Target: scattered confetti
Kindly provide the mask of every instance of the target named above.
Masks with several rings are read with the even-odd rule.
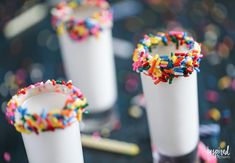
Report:
[[[100,132],[97,131],[92,133],[92,138],[99,139],[101,138]]]
[[[207,90],[205,93],[205,97],[207,101],[214,103],[218,102],[219,98],[219,94],[215,91],[211,90]]]
[[[221,141],[219,147],[220,145],[221,150],[222,149],[226,147],[226,142],[225,141]]]
[[[26,82],[27,74],[26,76],[26,71],[23,69],[19,69],[15,72],[17,73],[13,73],[12,71],[7,71],[4,76],[4,82],[2,83],[0,83],[0,95],[4,97],[8,97],[10,95],[15,94],[20,87],[25,86]]]
[[[126,91],[131,93],[134,92],[138,89],[139,83],[139,76],[138,76],[135,74],[129,74],[126,76],[125,83],[125,89]]]
[[[228,124],[230,122],[231,116],[231,111],[228,109],[226,109],[222,111],[222,121],[224,124]]]
[[[218,88],[222,90],[230,88],[232,81],[232,80],[229,76],[225,76],[221,78],[220,78],[218,82]]]
[[[103,128],[100,132],[100,134],[104,137],[109,137],[110,135],[111,130],[107,128]]]
[[[134,105],[132,106],[128,109],[128,111],[129,115],[134,118],[139,118],[143,115],[143,111],[142,110],[139,106],[135,105]]]
[[[116,130],[120,129],[121,127],[121,123],[118,119],[114,124],[114,125],[113,129]]]
[[[216,108],[213,108],[209,110],[208,113],[208,117],[215,121],[219,121],[221,117],[220,111]]]
[[[6,152],[5,153],[4,151],[3,156],[4,161],[9,162],[11,161],[11,157],[10,153]]]

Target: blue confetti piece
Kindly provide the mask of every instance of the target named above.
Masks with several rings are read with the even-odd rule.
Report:
[[[25,116],[27,113],[27,109],[26,108],[18,107],[17,109],[19,113],[23,116]]]
[[[46,109],[43,109],[43,112],[41,114],[42,119],[46,119],[47,115]]]
[[[200,72],[200,69],[196,67],[193,68],[198,72]]]

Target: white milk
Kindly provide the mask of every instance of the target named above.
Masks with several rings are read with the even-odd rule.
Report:
[[[157,147],[158,152],[163,155],[171,157],[175,157],[184,155],[189,153],[193,151],[196,147],[198,143],[199,139],[199,132],[198,109],[197,79],[197,73],[193,71],[193,74],[188,77],[184,77],[174,78],[172,84],[164,83],[161,82],[156,86],[151,78],[141,73],[142,84],[145,97],[147,104],[147,113],[149,126],[150,130],[151,140],[153,146]],[[158,51],[158,54],[168,55],[172,51],[176,51],[174,47],[170,45],[169,47],[158,47],[154,52]],[[176,52],[182,52],[186,50],[183,46]]]
[[[29,134],[22,134],[23,139],[26,151],[28,157],[29,163],[84,163],[81,142],[80,134],[79,125],[77,121],[70,126],[63,129],[57,129],[53,132],[49,131],[41,132],[37,135],[35,133]],[[63,108],[64,104],[66,100],[66,96],[62,93],[58,93],[48,92],[49,93],[44,93],[31,97],[24,102],[22,106],[23,108],[27,108],[29,113],[38,113],[38,114],[42,113],[43,109],[52,110],[56,108]]]
[[[115,104],[117,97],[116,79],[115,72],[115,67],[113,51],[112,42],[112,37],[111,24],[105,27],[104,31],[101,31],[98,39],[94,36],[90,36],[84,40],[80,41],[73,41],[66,33],[60,36],[59,37],[60,46],[62,51],[62,55],[65,71],[68,79],[72,80],[75,86],[79,86],[83,91],[89,102],[88,108],[93,112],[101,112],[106,110],[110,108]],[[85,6],[84,8],[80,7],[77,12],[76,10],[77,17],[83,19],[90,16],[93,13],[98,10],[98,8]]]

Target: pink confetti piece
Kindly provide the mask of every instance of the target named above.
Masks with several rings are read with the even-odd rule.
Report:
[[[10,162],[11,160],[11,156],[8,152],[4,152],[3,157],[3,158],[6,162]]]
[[[201,142],[200,142],[198,146],[198,153],[199,157],[207,163],[217,163],[217,159],[216,158],[213,154],[209,153],[209,152],[205,145]]]
[[[207,90],[209,91],[206,91],[205,96],[206,100],[210,102],[215,103],[217,102],[219,98],[219,94],[215,91],[211,90]]]

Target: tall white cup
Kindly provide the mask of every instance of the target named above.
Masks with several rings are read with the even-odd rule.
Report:
[[[171,84],[160,82],[159,84],[155,85],[152,79],[148,76],[141,74],[142,85],[144,94],[146,100],[147,108],[146,108],[149,126],[150,130],[151,140],[153,147],[157,148],[157,152],[165,157],[175,158],[187,155],[196,150],[199,139],[199,131],[198,108],[197,78],[196,72],[194,72],[188,77],[183,77],[175,78]],[[184,47],[180,47],[179,50],[175,50],[174,45],[170,45],[166,47],[156,47],[154,54],[157,52],[157,54],[171,54],[171,52],[184,52],[188,49],[184,49]]]
[[[32,133],[30,134],[26,134],[22,133],[23,140],[28,158],[29,163],[84,163],[83,159],[83,155],[81,143],[80,132],[78,122],[74,122],[72,125],[67,127],[63,129],[55,129],[55,131],[40,132],[39,134]],[[44,93],[31,97],[24,102],[22,106],[23,108],[27,108],[29,113],[34,113],[41,114],[45,108],[49,111],[58,108],[63,108],[66,100],[65,94],[48,92],[49,93]]]
[[[105,22],[98,24],[103,29],[98,32],[98,36],[89,35],[84,39],[80,40],[76,40],[72,39],[69,33],[65,28],[64,33],[58,36],[61,49],[62,53],[62,57],[67,78],[71,79],[75,85],[79,85],[79,87],[83,90],[84,94],[90,102],[88,107],[90,111],[89,117],[84,117],[84,119],[86,126],[81,128],[83,131],[90,132],[100,129],[104,127],[112,128],[115,115],[114,112],[114,106],[117,99],[117,94],[116,77],[114,57],[112,43],[112,19]],[[76,9],[70,10],[70,12],[64,20],[65,21],[72,15],[75,20],[83,22],[90,20],[95,13],[101,13],[105,8],[88,4],[85,0],[84,3],[80,4]]]
[[[91,112],[101,112],[111,108],[115,104],[117,97],[116,79],[115,72],[115,67],[113,51],[112,44],[112,33],[111,28],[106,29],[100,33],[99,38],[92,36],[80,42],[75,42],[69,38],[66,34],[59,36],[60,47],[61,47],[65,71],[68,78],[72,80],[75,85],[78,84],[83,91],[85,96],[89,99],[89,107]]]
[[[28,157],[29,163],[84,163],[81,142],[80,131],[78,122],[81,120],[84,109],[87,105],[86,99],[80,90],[73,86],[70,81],[66,83],[63,81],[48,80],[47,82],[40,82],[21,89],[10,100],[7,105],[6,112],[6,116],[8,119],[10,124],[14,125],[17,131],[21,132],[26,151]]]

